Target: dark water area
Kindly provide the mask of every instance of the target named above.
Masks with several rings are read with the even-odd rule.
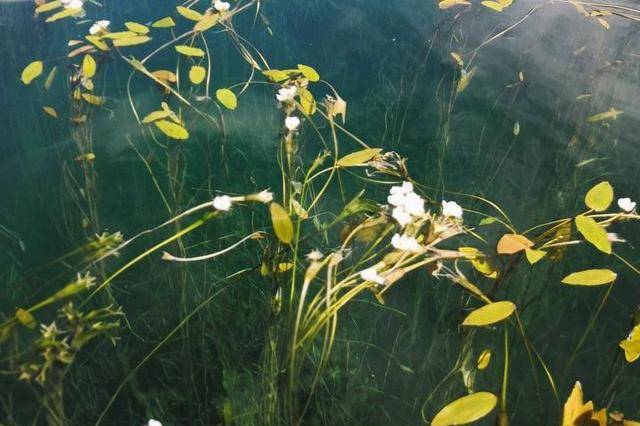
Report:
[[[519,233],[543,223],[585,212],[584,195],[597,182],[609,180],[617,197],[640,198],[640,112],[640,21],[629,19],[636,2],[612,1],[618,14],[604,16],[610,28],[580,14],[569,1],[518,0],[499,14],[472,0],[473,5],[440,10],[434,0],[349,0],[345,1],[271,0],[234,17],[233,29],[275,68],[285,69],[308,63],[349,103],[345,128],[368,144],[404,156],[412,177],[431,198],[457,200],[465,209],[465,223],[476,227],[486,198],[502,208]],[[91,112],[89,132],[95,158],[95,188],[90,197],[82,191],[76,127],[70,124],[68,76],[80,57],[67,60],[67,41],[84,36],[95,19],[109,19],[113,28],[121,28],[126,20],[148,24],[170,14],[177,21],[176,35],[191,28],[174,11],[179,2],[110,0],[86,4],[87,17],[48,24],[34,17],[32,1],[0,1],[0,286],[0,320],[11,318],[17,308],[35,305],[74,278],[82,263],[59,257],[87,243],[98,232],[121,232],[127,239],[219,194],[247,194],[269,188],[279,197],[282,188],[278,152],[283,130],[272,86],[256,83],[240,94],[237,109],[226,111],[187,83],[188,68],[181,64],[181,92],[210,115],[223,118],[221,127],[195,114],[186,119],[191,137],[180,145],[155,138],[134,119],[128,92],[141,118],[166,98],[147,79],[132,75],[131,67],[113,52],[101,56],[94,84],[107,103]],[[157,252],[126,271],[86,306],[120,305],[125,315],[116,345],[97,339],[81,351],[65,379],[65,412],[71,424],[142,425],[153,417],[168,425],[271,425],[259,414],[266,409],[259,390],[266,380],[264,361],[273,293],[259,272],[267,244],[256,243],[211,261],[178,265],[161,261]],[[501,393],[504,337],[500,326],[477,329],[469,359],[459,359],[467,335],[459,325],[475,305],[456,287],[421,270],[407,276],[386,294],[384,306],[369,294],[358,296],[341,315],[330,361],[301,425],[424,425],[446,403],[467,393],[463,372],[486,347],[493,351],[491,367],[474,373],[473,389]],[[611,229],[627,241],[613,245],[618,258],[582,244],[559,262],[519,263],[494,296],[499,300],[518,300],[521,318],[537,355],[531,354],[514,326],[509,331],[510,370],[507,406],[511,425],[560,424],[560,416],[544,370],[534,357],[544,358],[563,403],[576,380],[581,380],[587,400],[640,419],[640,363],[626,363],[618,343],[628,335],[640,302],[639,276],[623,264],[639,266],[637,221],[627,221]],[[36,386],[16,379],[22,342],[32,339],[38,330],[3,341],[0,347],[0,425],[48,424]],[[267,209],[251,208],[218,218],[169,248],[194,255],[223,249],[253,231],[270,226]],[[207,39],[211,50],[212,88],[233,87],[237,93],[252,71],[238,55],[238,45],[221,30]],[[570,272],[593,267],[614,269],[619,275],[591,330],[568,361],[608,289],[562,286],[559,281]],[[324,225],[337,216],[346,198],[364,189],[366,198],[383,202],[387,190],[375,185],[375,176],[329,190],[314,221]],[[92,270],[99,283],[131,259],[178,231],[170,227],[142,237]],[[326,122],[316,131],[306,126],[300,136],[299,157],[310,163],[323,148],[317,135],[331,136]],[[48,64],[37,85],[23,86],[19,77],[25,65],[38,58]],[[124,53],[140,59],[171,36],[153,28],[154,44],[128,48]],[[340,247],[335,235],[319,235],[301,244],[301,254],[320,246]],[[467,89],[455,94],[461,71],[451,53],[462,54],[467,72],[474,70]],[[175,54],[153,58],[153,69],[176,70]],[[617,118],[589,123],[586,118],[613,108],[623,112]],[[505,229],[484,227],[481,234],[492,248]],[[35,314],[38,323],[50,323],[57,316],[53,306]],[[43,80],[54,62],[58,73],[50,90],[43,89]],[[344,136],[341,154],[360,148]],[[100,222],[93,220],[86,199],[93,197]],[[42,113],[43,104],[56,108],[59,120]],[[252,270],[233,282],[227,278],[245,267]],[[187,2],[204,11],[207,2]],[[495,413],[478,424],[494,424]],[[317,347],[308,357],[320,363]],[[310,383],[313,368],[302,372]],[[331,92],[322,86],[315,98]]]

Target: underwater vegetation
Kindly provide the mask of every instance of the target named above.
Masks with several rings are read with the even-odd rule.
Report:
[[[427,0],[399,2],[234,1],[0,0],[0,52],[10,58],[0,75],[6,144],[1,150],[0,275],[4,296],[0,305],[0,425],[416,425],[640,425],[640,320],[637,141],[640,10],[627,2]]]

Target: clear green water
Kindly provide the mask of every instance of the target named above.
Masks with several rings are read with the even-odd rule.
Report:
[[[259,49],[276,69],[310,63],[348,102],[347,128],[370,145],[396,151],[405,157],[413,178],[431,188],[433,196],[457,199],[473,210],[482,204],[452,195],[450,191],[480,195],[500,204],[519,230],[580,211],[584,192],[600,180],[610,180],[618,195],[639,198],[639,167],[640,36],[638,22],[619,16],[607,17],[610,30],[578,14],[572,4],[518,1],[500,14],[478,5],[441,11],[432,0],[270,1],[260,5],[273,35],[252,10],[234,20],[234,29]],[[70,19],[52,26],[34,19],[31,2],[0,2],[0,129],[0,272],[2,316],[11,316],[16,308],[37,303],[72,278],[79,267],[73,262],[48,263],[83,244],[97,231],[121,232],[128,238],[220,193],[243,194],[269,187],[277,193],[281,184],[276,154],[280,141],[280,118],[272,88],[256,85],[240,97],[237,110],[224,112],[225,134],[204,120],[192,121],[188,143],[163,148],[143,133],[133,118],[124,87],[131,69],[118,58],[107,58],[95,83],[108,101],[91,119],[99,223],[82,224],[88,213],[78,182],[80,170],[66,109],[69,103],[65,41],[86,33],[88,25]],[[181,267],[150,256],[118,278],[94,303],[121,305],[127,319],[116,346],[99,340],[83,349],[66,379],[65,406],[71,424],[93,424],[104,411],[103,425],[144,424],[150,416],[170,425],[212,425],[225,423],[225,407],[232,409],[232,424],[261,424],[258,404],[265,331],[274,320],[269,311],[272,290],[258,272],[263,254],[258,243],[217,260]],[[430,419],[444,403],[466,393],[459,371],[440,388],[435,388],[455,365],[463,335],[458,325],[471,308],[459,289],[418,270],[387,294],[382,308],[371,295],[360,295],[342,315],[332,358],[302,424],[422,425],[421,407],[433,389],[437,389],[424,411]],[[626,365],[617,343],[627,335],[640,298],[637,276],[623,270],[616,261],[587,250],[569,253],[564,262],[519,266],[501,288],[498,298],[528,302],[523,318],[530,338],[554,374],[562,402],[578,378],[588,398],[631,417],[640,417],[640,377],[637,363]],[[508,404],[511,424],[558,424],[558,413],[539,365],[534,374],[519,335],[511,335],[511,370]],[[0,346],[0,424],[21,425],[45,422],[34,387],[15,379],[21,337],[14,337]],[[222,218],[189,235],[182,243],[192,256],[221,249],[270,220],[264,209],[250,209]],[[605,290],[578,290],[558,284],[568,272],[595,265],[617,265],[621,274],[596,324],[564,376],[569,354],[580,338]],[[90,19],[106,17],[120,27],[125,19],[147,23],[173,12],[176,2],[103,0],[103,7],[88,6]],[[249,74],[228,37],[212,35],[213,87],[226,87],[245,80]],[[474,340],[474,359],[484,347],[495,350],[491,367],[477,376],[474,388],[500,392],[503,335],[492,330],[481,330]],[[37,58],[58,64],[58,77],[48,92],[41,85],[25,88],[18,79],[25,64]],[[461,52],[478,70],[449,112],[453,78],[458,74],[450,52]],[[174,230],[142,238],[99,267],[95,274],[108,274]],[[629,241],[616,251],[637,266],[639,237],[631,223],[615,228]],[[158,90],[138,78],[131,88],[141,111],[157,104]],[[311,129],[301,134],[300,157],[311,160],[321,148]],[[337,214],[340,192],[332,191],[322,206],[322,223]],[[625,112],[614,121],[587,124],[586,117],[614,108]],[[347,193],[365,189],[369,198],[383,200],[384,192],[358,181]],[[491,37],[540,7],[505,35],[483,45]],[[41,105],[52,105],[62,114],[58,121],[42,113]],[[147,161],[167,199],[163,201],[141,157]],[[245,266],[255,269],[238,280],[224,279]],[[56,316],[53,309],[35,315],[39,322],[49,322]],[[197,307],[198,312],[175,333],[170,332]],[[176,169],[182,180],[177,186],[166,175]],[[217,298],[200,310],[200,304],[215,293]],[[614,1],[609,3],[632,8],[633,2]],[[143,56],[149,49],[141,47],[130,51]],[[322,239],[302,247],[305,253]],[[219,114],[211,104],[208,113]]]

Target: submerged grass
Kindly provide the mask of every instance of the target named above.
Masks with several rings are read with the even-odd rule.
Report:
[[[9,248],[0,269],[8,294],[0,324],[2,374],[1,419],[5,424],[145,424],[239,424],[243,425],[324,424],[460,424],[475,421],[521,424],[620,424],[621,413],[638,417],[638,384],[631,372],[640,353],[638,317],[623,325],[620,318],[634,311],[629,275],[637,275],[636,254],[623,243],[638,221],[635,203],[613,192],[613,176],[583,173],[585,158],[566,160],[574,151],[555,153],[556,168],[540,201],[521,189],[522,204],[540,203],[540,210],[515,218],[491,196],[494,190],[509,190],[507,165],[518,149],[521,122],[510,123],[505,145],[487,143],[490,121],[483,123],[476,148],[461,160],[495,153],[481,186],[471,191],[451,191],[447,173],[462,133],[457,115],[482,75],[482,53],[528,24],[540,11],[559,6],[539,1],[512,23],[478,40],[464,17],[473,12],[473,21],[512,6],[510,1],[468,6],[461,2],[439,2],[440,9],[455,8],[412,61],[424,69],[437,47],[447,68],[432,84],[439,118],[435,142],[425,148],[430,160],[404,158],[401,142],[420,89],[417,72],[390,89],[393,105],[385,105],[384,141],[374,143],[346,128],[347,98],[312,67],[294,59],[273,61],[249,35],[258,24],[274,37],[267,4],[257,0],[170,2],[169,19],[116,16],[111,23],[92,22],[105,12],[89,1],[37,3],[35,25],[55,30],[85,15],[90,21],[73,36],[51,47],[67,65],[66,108],[55,113],[71,137],[73,150],[62,166],[60,215],[46,241],[66,238],[69,251],[48,262],[34,257],[11,226],[0,224],[0,236]],[[634,23],[640,13],[625,6],[569,1],[581,18],[607,28],[612,16]],[[584,110],[576,134],[605,135],[619,114]],[[103,114],[116,117],[115,139],[124,140],[125,162],[112,151],[97,152]],[[526,91],[529,77],[520,70],[496,100],[492,112],[511,108]],[[26,89],[45,95],[52,83],[43,79],[54,63],[45,57],[43,71],[27,66]],[[129,168],[130,187],[126,203],[114,202],[109,178]],[[233,128],[250,129],[260,113],[273,119],[272,128],[256,129],[247,146],[240,146]],[[602,412],[584,403],[579,378]],[[268,98],[271,111],[241,111]],[[117,111],[112,96],[124,96],[128,111]],[[131,215],[135,226],[109,211],[115,207]],[[363,116],[350,100],[349,121]],[[134,201],[141,191],[150,205]],[[407,106],[398,104],[406,89]],[[557,106],[552,120],[563,118]],[[428,170],[418,178],[409,171]]]

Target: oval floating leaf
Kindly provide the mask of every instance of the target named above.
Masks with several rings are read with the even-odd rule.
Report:
[[[224,88],[216,90],[216,97],[220,103],[229,109],[234,110],[237,106],[237,99],[235,94],[229,89]]]
[[[497,245],[497,252],[500,254],[513,254],[527,249],[535,245],[528,239],[525,236],[517,234],[506,234],[502,236]]]
[[[316,110],[316,102],[311,92],[305,88],[298,88],[299,99],[300,103],[300,109],[304,114],[309,116],[314,114]]]
[[[190,81],[194,84],[199,84],[203,82],[205,78],[207,73],[205,68],[201,66],[195,66],[195,65],[190,68],[189,75],[189,77]]]
[[[82,72],[84,76],[85,77],[89,79],[93,77],[96,73],[97,65],[95,61],[91,55],[90,54],[86,54],[83,59],[82,66]]]
[[[199,20],[203,19],[203,15],[200,13],[196,11],[182,6],[177,6],[179,7],[176,7],[177,12],[184,17],[190,20],[197,21],[201,21]]]
[[[458,399],[450,403],[438,412],[431,422],[431,426],[442,426],[461,425],[473,422],[486,416],[493,410],[497,403],[497,397],[489,392],[476,392]]]
[[[285,72],[281,70],[273,69],[269,70],[267,70],[263,71],[263,75],[264,75],[271,80],[275,82],[281,82],[287,80],[290,76]]]
[[[606,230],[592,218],[586,216],[580,215],[575,218],[576,227],[586,240],[592,244],[599,250],[605,253],[610,254],[612,250],[611,242],[608,238]]]
[[[104,99],[101,97],[97,96],[87,93],[82,93],[82,99],[83,99],[88,103],[96,106],[100,106],[104,104]]]
[[[45,81],[44,86],[45,90],[49,90],[51,87],[54,81],[57,74],[57,66],[54,66],[49,73]]]
[[[59,0],[55,1],[52,1],[41,5],[37,7],[36,6],[35,13],[37,14],[46,12],[54,10],[58,8],[62,7],[62,2]]]
[[[137,45],[145,43],[151,40],[151,37],[142,35],[140,36],[136,36],[120,38],[113,41],[114,46],[121,47]]]
[[[319,81],[320,77],[317,71],[313,68],[309,66],[301,64],[298,64],[298,68],[303,75],[310,81],[315,82]]]
[[[488,304],[471,312],[463,321],[462,325],[469,326],[484,326],[493,324],[501,321],[509,317],[514,312],[516,308],[515,304],[509,301],[501,301]]]
[[[279,204],[273,201],[270,205],[270,210],[271,218],[275,234],[280,241],[288,245],[293,239],[294,230],[292,222],[286,210]]]
[[[153,71],[151,74],[160,80],[162,80],[168,82],[173,83],[177,82],[177,78],[176,74],[170,71],[166,70],[156,70],[158,71]]]
[[[482,5],[498,12],[502,12],[503,11],[503,7],[499,2],[488,0],[480,2]]]
[[[84,10],[81,8],[68,8],[54,14],[47,18],[45,22],[49,23],[52,22],[65,18],[81,14]]]
[[[156,111],[152,112],[143,118],[142,123],[146,124],[159,120],[169,117],[171,115],[171,111],[162,110],[160,111]]]
[[[477,362],[477,366],[478,370],[483,370],[487,368],[490,362],[491,358],[491,350],[489,349],[485,349],[479,356]]]
[[[105,51],[109,50],[109,46],[103,41],[102,40],[100,36],[92,35],[88,35],[84,37],[86,38],[85,39],[91,43],[99,49],[103,51]]]
[[[199,57],[204,57],[205,53],[202,49],[189,46],[185,45],[178,45],[180,46],[175,46],[176,51],[181,54],[186,56]]]
[[[605,211],[611,204],[613,200],[614,196],[613,189],[609,182],[605,181],[596,185],[590,189],[587,193],[585,197],[585,204],[591,209],[597,212]]]
[[[126,22],[125,25],[127,29],[133,32],[140,34],[145,34],[149,33],[149,29],[147,26],[134,22]]]
[[[211,14],[213,15],[208,15],[206,16],[197,23],[194,27],[194,31],[199,32],[203,32],[213,27],[217,23],[219,19],[219,15],[217,14]]]
[[[28,85],[35,79],[42,74],[44,66],[42,61],[34,61],[27,65],[23,70],[21,75],[21,79],[24,84]]]
[[[348,154],[341,158],[337,161],[337,165],[341,167],[347,167],[364,164],[372,159],[381,152],[382,152],[382,148],[368,148]]]
[[[562,279],[562,283],[570,285],[595,286],[607,284],[611,283],[616,279],[617,275],[616,273],[608,269],[589,269],[578,272],[574,272]]]
[[[158,28],[170,28],[175,26],[176,25],[174,20],[170,17],[166,17],[154,22],[151,27]]]
[[[188,131],[182,126],[176,123],[166,120],[159,120],[153,122],[164,134],[173,139],[180,140],[184,140],[188,139],[189,135]]]

